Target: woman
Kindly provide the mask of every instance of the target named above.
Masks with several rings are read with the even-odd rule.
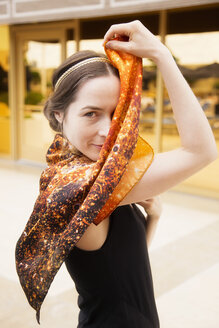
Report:
[[[107,32],[104,39],[107,48],[131,54],[138,57],[152,59],[160,70],[169,95],[181,141],[181,147],[172,151],[156,154],[153,161],[146,172],[123,199],[113,213],[96,226],[92,222],[65,261],[69,272],[75,282],[79,295],[78,303],[80,308],[79,322],[78,327],[128,327],[133,328],[160,327],[154,297],[152,280],[145,238],[145,219],[135,204],[143,202],[167,190],[190,176],[217,158],[217,149],[211,129],[199,103],[181,74],[168,49],[145,27],[138,20],[130,23],[114,25]],[[100,152],[108,133],[113,115],[120,96],[120,82],[117,71],[103,56],[89,52],[80,52],[71,57],[58,68],[53,76],[54,94],[47,102],[44,112],[54,130],[60,132],[78,154],[82,154],[92,162],[98,161]],[[119,36],[127,37],[127,42],[111,39]],[[88,59],[96,56],[94,62]]]

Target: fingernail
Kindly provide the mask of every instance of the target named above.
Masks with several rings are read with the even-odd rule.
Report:
[[[106,44],[106,48],[111,48],[111,44],[107,43]]]

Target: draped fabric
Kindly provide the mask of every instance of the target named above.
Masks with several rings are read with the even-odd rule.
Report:
[[[140,179],[153,160],[153,151],[148,143],[138,136],[138,131],[142,81],[142,62],[140,58],[121,52],[105,49],[111,62],[119,71],[121,83],[120,96],[112,121],[108,135],[101,149],[98,160],[94,162],[80,153],[61,135],[57,134],[46,156],[48,166],[42,173],[40,181],[40,191],[31,215],[21,236],[16,244],[16,266],[21,285],[31,306],[37,311],[37,319],[39,323],[40,308],[52,282],[57,272],[65,259],[91,223],[98,224],[112,213],[126,195]]]

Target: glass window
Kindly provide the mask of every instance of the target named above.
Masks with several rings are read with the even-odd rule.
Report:
[[[104,49],[102,45],[103,39],[88,40],[82,39],[84,40],[80,40],[80,50],[92,50],[98,52],[104,53]]]
[[[209,33],[204,33],[173,35],[168,35],[166,39],[166,44],[171,51],[181,71],[198,99],[207,118],[211,126],[213,132],[219,149],[219,32],[213,32]],[[187,191],[191,191],[209,196],[216,196],[219,192],[219,160],[217,160],[181,184],[180,189]],[[163,151],[167,151],[179,146],[180,142],[167,92],[165,92],[163,125],[162,138]]]
[[[156,67],[154,63],[150,60],[144,59],[143,62],[143,71],[142,92],[141,107],[140,120],[140,124],[139,131],[141,136],[155,149],[155,134],[154,130],[155,122],[155,115],[156,83]]]
[[[68,57],[75,53],[76,51],[76,41],[74,39],[74,30],[72,29],[67,29],[66,33],[67,33],[66,51],[66,56]]]
[[[23,60],[24,64],[24,83],[25,89],[23,103],[23,116],[21,128],[22,137],[21,150],[21,158],[34,161],[45,162],[45,154],[53,138],[53,131],[49,128],[48,123],[43,114],[43,109],[45,101],[48,98],[52,91],[52,86],[51,82],[54,69],[60,64],[61,56],[61,45],[58,40],[38,41],[31,40],[23,42],[23,52],[24,56]]]

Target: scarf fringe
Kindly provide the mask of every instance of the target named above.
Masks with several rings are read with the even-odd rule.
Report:
[[[40,309],[36,311],[36,319],[39,325],[40,325]]]

